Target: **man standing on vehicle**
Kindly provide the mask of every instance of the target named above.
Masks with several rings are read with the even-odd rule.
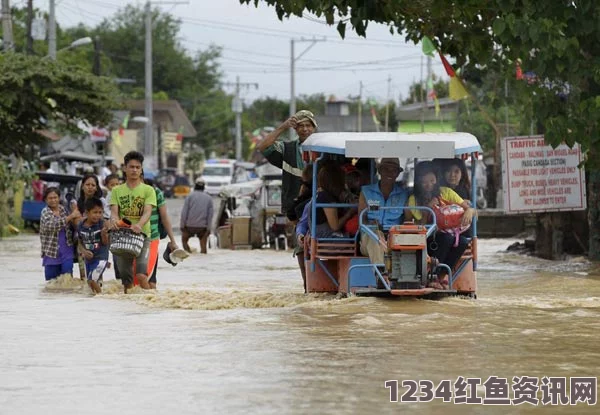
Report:
[[[318,128],[313,113],[307,110],[301,110],[288,119],[257,144],[257,148],[271,164],[283,170],[282,183],[282,212],[285,214],[292,205],[294,199],[298,196],[301,184],[302,171],[304,167],[301,150],[301,144]],[[297,139],[287,142],[279,140],[280,135],[290,128],[294,128],[298,136]]]
[[[205,186],[205,181],[200,177],[196,179],[194,191],[189,195],[185,199],[180,218],[180,227],[182,234],[182,243],[183,247],[186,251],[191,253],[191,249],[188,242],[191,237],[196,236],[200,239],[201,254],[207,254],[207,242],[210,230],[213,214],[213,201],[211,196],[204,192]]]
[[[110,201],[111,211],[110,228],[116,229],[120,220],[126,218],[132,222],[131,230],[136,233],[143,233],[145,237],[142,250],[137,257],[115,256],[115,260],[125,292],[133,287],[134,279],[133,263],[135,258],[135,274],[142,288],[150,289],[147,272],[151,231],[150,221],[153,207],[157,205],[155,189],[143,183],[142,168],[144,157],[140,152],[132,151],[125,155],[124,160],[125,164],[124,171],[126,178],[126,182],[113,188]]]

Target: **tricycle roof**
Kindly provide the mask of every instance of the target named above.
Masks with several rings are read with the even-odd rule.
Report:
[[[420,158],[453,158],[458,155],[482,152],[481,147],[476,137],[471,134],[462,132],[446,133],[392,133],[388,132],[352,133],[330,132],[332,133],[316,133],[307,138],[302,145],[302,151],[309,151],[342,154],[348,157],[376,158],[389,157]]]

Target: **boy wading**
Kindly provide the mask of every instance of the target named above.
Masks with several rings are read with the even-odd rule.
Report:
[[[151,232],[150,221],[152,210],[156,205],[156,193],[152,187],[142,182],[142,168],[144,157],[141,153],[133,151],[126,154],[124,158],[125,165],[124,169],[127,179],[124,184],[114,187],[111,193],[111,221],[110,225],[111,229],[117,229],[119,220],[125,218],[129,219],[132,224],[130,229],[136,233],[143,233],[145,237],[143,247],[138,257],[120,256],[114,256],[125,291],[133,287],[134,275],[136,276],[140,286],[145,289],[150,289],[147,272],[150,238]],[[135,271],[133,266],[135,261]]]

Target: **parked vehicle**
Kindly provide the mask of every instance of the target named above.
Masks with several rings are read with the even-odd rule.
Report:
[[[202,176],[205,182],[205,192],[211,195],[218,195],[224,185],[225,186],[232,184],[235,170],[235,165],[236,161],[232,159],[208,159],[206,162],[202,172]]]
[[[244,183],[258,178],[255,169],[255,163],[237,161],[233,159],[208,159],[202,172],[202,176],[205,181],[205,191],[212,195],[218,195],[225,185]]]
[[[172,190],[172,197],[186,197],[191,192],[192,188],[189,181],[188,177],[181,175],[175,177],[174,187],[173,185]]]

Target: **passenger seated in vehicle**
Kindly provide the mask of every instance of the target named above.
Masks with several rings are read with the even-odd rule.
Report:
[[[462,199],[470,201],[471,197],[471,184],[466,166],[465,161],[461,159],[455,158],[453,159],[442,159],[442,166],[440,180],[440,185],[454,190]]]
[[[361,230],[361,252],[364,256],[368,256],[372,264],[383,264],[387,242],[385,234],[391,226],[403,223],[404,210],[409,196],[408,191],[395,181],[402,171],[398,158],[382,158],[378,166],[380,179],[378,183],[362,186],[359,201],[358,212],[362,212],[365,208],[370,208],[363,218],[363,223],[376,226],[375,232],[382,243],[376,241],[365,232]],[[379,207],[394,207],[395,209],[380,210]]]
[[[414,194],[408,199],[408,206],[427,206],[434,210],[443,205],[455,204],[461,206],[464,210],[462,221],[462,226],[470,226],[473,217],[476,213],[475,209],[471,208],[469,202],[464,200],[449,187],[440,187],[433,162],[426,161],[418,164],[415,170],[415,177]],[[448,265],[452,270],[467,247],[468,241],[462,234],[458,238],[458,243],[455,247],[456,236],[438,229],[428,241],[428,254],[432,257],[436,257],[440,263]],[[431,214],[420,210],[406,209],[406,220],[416,219],[417,223],[426,224],[432,224]],[[448,289],[448,277],[447,272],[440,268],[438,272],[439,279],[432,282],[430,286],[437,289]]]
[[[319,170],[318,177],[318,190],[316,199],[316,203],[346,203],[343,198],[346,187],[345,182],[345,176],[341,167],[334,161],[325,161]],[[317,208],[316,213],[316,233],[313,237],[321,238],[338,237],[345,237],[343,230],[345,223],[356,213],[356,209],[337,208],[332,207],[330,208]]]
[[[451,159],[441,159],[442,165],[440,180],[441,186],[449,188],[453,190],[465,201],[469,202],[470,206],[474,206],[470,199],[471,199],[471,184],[466,165],[464,160],[457,158]],[[462,234],[467,237],[472,237],[472,229],[470,228]]]

